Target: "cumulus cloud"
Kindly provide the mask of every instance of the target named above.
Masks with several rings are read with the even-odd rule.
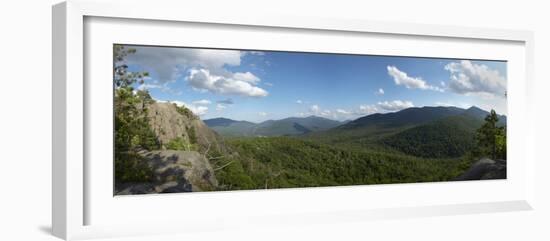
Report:
[[[361,115],[367,115],[372,114],[378,112],[378,108],[374,105],[360,105],[358,111],[356,111],[356,114]]]
[[[396,111],[412,107],[414,107],[414,104],[410,101],[392,100],[394,101],[389,101],[379,102],[377,103],[377,107],[379,107],[381,109],[388,111]]]
[[[295,103],[299,104],[303,104],[303,101],[299,99],[295,101],[297,102]]]
[[[247,82],[253,84],[257,84],[260,80],[259,78],[254,75],[250,72],[240,73],[242,72],[238,72],[233,74],[233,78],[237,80]]]
[[[235,72],[228,70],[228,67],[241,65],[241,60],[243,56],[247,54],[254,55],[260,55],[264,52],[257,52],[230,50],[204,49],[180,48],[173,48],[149,46],[137,46],[136,53],[126,56],[126,64],[138,66],[141,70],[152,72],[158,84],[145,84],[140,87],[144,89],[158,88],[165,90],[169,88],[165,84],[174,82],[182,77],[186,78],[191,87],[197,90],[219,94],[259,97],[267,96],[268,92],[258,86],[261,80],[258,76],[250,72]]]
[[[263,89],[256,86],[253,80],[257,78],[250,73],[236,73],[229,76],[217,75],[206,69],[200,68],[202,69],[191,69],[187,78],[188,84],[195,89],[203,91],[207,91],[218,94],[237,95],[253,97],[264,97],[268,95],[268,92]]]
[[[463,60],[464,61],[448,63],[444,69],[450,72],[450,80],[447,86],[454,92],[460,94],[473,94],[492,97],[497,96],[504,97],[506,90],[506,79],[496,70],[494,70],[485,65],[472,63],[471,61]]]
[[[320,111],[320,107],[317,105],[313,105],[310,107],[310,111],[314,113],[318,113]]]
[[[212,103],[211,101],[204,99],[200,100],[194,101],[192,103],[195,105],[208,105]]]
[[[266,112],[258,112],[258,115],[264,117],[268,115]]]
[[[323,109],[321,108],[317,105],[312,105],[311,107],[310,105],[309,112],[307,113],[303,113],[303,115],[312,115],[330,118],[336,119],[337,117],[337,113],[327,109]]]
[[[125,61],[129,64],[139,65],[147,71],[156,73],[160,82],[165,82],[174,81],[180,74],[180,67],[197,68],[202,68],[209,69],[212,73],[220,75],[229,72],[223,68],[226,66],[237,66],[241,64],[241,58],[243,54],[241,51],[231,50],[198,49],[184,48],[174,48],[147,46],[132,47],[136,49],[136,53],[127,56]]]
[[[381,88],[380,87],[376,93],[378,95],[384,95],[385,93],[383,89]]]
[[[410,89],[416,89],[431,90],[443,92],[443,89],[439,88],[440,87],[430,85],[420,77],[414,77],[408,76],[408,74],[398,69],[397,67],[393,66],[387,66],[387,69],[388,73],[393,79],[396,85],[402,85]]]

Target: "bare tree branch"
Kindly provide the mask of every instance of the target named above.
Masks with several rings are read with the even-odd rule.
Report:
[[[234,162],[234,160],[233,160],[231,161],[230,161],[227,163],[221,166],[214,169],[214,171],[217,171],[222,169],[228,166]]]

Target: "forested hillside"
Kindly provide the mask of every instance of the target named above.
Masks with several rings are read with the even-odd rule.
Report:
[[[506,178],[506,116],[473,107],[466,109],[455,107],[414,107],[392,112],[367,115],[350,121],[340,122],[316,116],[304,117],[293,117],[256,123],[220,118],[203,120],[189,108],[182,104],[154,100],[148,91],[134,88],[148,76],[148,72],[131,72],[122,60],[136,51],[116,45],[114,49],[115,117],[114,154],[115,178],[115,194],[126,194],[261,189],[303,187],[424,182],[500,178]]]
[[[329,145],[287,137],[270,137],[266,138],[253,138],[233,139],[228,143],[239,155],[223,161],[231,164],[216,172],[221,190],[304,187],[371,184],[392,183],[425,182],[450,180],[459,175],[469,167],[470,161],[463,159],[425,159],[404,155],[365,150],[357,150],[338,148]]]
[[[433,158],[460,157],[464,155],[475,147],[475,132],[482,125],[482,121],[466,115],[457,115],[448,117],[415,127],[409,129],[383,139],[381,143],[407,154],[420,157]]]
[[[211,128],[217,132],[227,137],[241,137],[264,136],[296,136],[318,131],[327,130],[343,124],[340,122],[316,116],[310,116],[308,117],[293,117],[277,120],[269,120],[259,123],[254,123],[246,121],[238,121],[225,118],[218,118],[205,120],[205,123]]]

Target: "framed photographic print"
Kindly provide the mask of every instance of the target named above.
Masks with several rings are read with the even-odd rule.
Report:
[[[115,195],[267,189],[279,188],[408,183],[493,179],[506,179],[506,60],[476,60],[279,51],[220,49],[113,44],[114,116],[114,163]]]
[[[531,209],[534,166],[532,126],[528,117],[532,50],[531,32],[331,19],[314,19],[264,14],[249,18],[228,14],[207,14],[202,11],[178,13],[183,4],[176,1],[159,4],[136,2],[129,10],[114,2],[69,1],[53,7],[54,76],[53,227],[55,236],[70,239],[213,230],[232,226],[328,222],[521,210]],[[146,11],[154,6],[160,11]]]

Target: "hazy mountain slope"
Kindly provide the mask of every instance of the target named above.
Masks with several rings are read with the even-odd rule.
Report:
[[[293,122],[305,127],[306,128],[312,131],[317,131],[324,130],[336,127],[342,124],[341,123],[341,122],[320,117],[314,116],[310,116],[308,117],[302,118],[298,118],[294,117],[281,120],[282,121],[289,122]]]
[[[257,125],[257,124],[251,122],[243,121],[238,121],[226,118],[215,118],[213,119],[209,119],[204,121],[210,128],[214,130],[218,133],[223,136],[254,136],[254,131]]]
[[[329,129],[340,125],[340,122],[316,116],[312,116],[303,118],[293,117],[277,120],[270,120],[257,124],[245,121],[237,121],[225,118],[218,118],[205,120],[205,123],[211,128],[223,136],[274,136],[301,135],[307,133]]]
[[[326,130],[340,125],[340,122],[320,117],[314,116],[311,116],[303,118],[293,117],[279,120],[273,120],[267,121],[260,123],[255,131],[255,134],[263,136],[274,136],[295,135],[299,135],[311,132]]]

